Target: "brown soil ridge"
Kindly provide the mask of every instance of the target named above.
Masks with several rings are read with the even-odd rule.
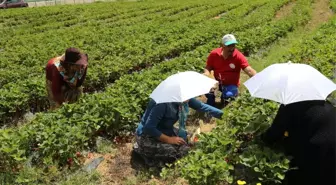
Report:
[[[333,12],[330,8],[330,0],[315,0],[314,4],[313,2],[313,7],[312,18],[305,27],[306,28],[309,30],[312,30],[316,28],[322,24],[330,20],[334,13]]]
[[[312,30],[316,28],[323,23],[327,22],[333,16],[333,12],[330,8],[330,0],[316,0],[313,2],[312,9],[312,15],[311,19],[305,27],[306,28],[309,30]],[[276,12],[275,16],[275,20],[278,20],[282,18],[291,13],[294,6],[295,6],[296,2],[297,1],[293,0],[282,7],[281,8],[281,9]]]
[[[275,20],[278,20],[284,17],[292,12],[292,10],[296,3],[295,1],[290,1],[290,2],[281,7],[280,10],[277,11],[275,15]]]

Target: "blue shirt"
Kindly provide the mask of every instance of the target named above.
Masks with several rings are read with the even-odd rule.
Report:
[[[179,106],[182,103],[162,103],[158,104],[153,100],[151,99],[144,114],[138,127],[136,130],[137,135],[146,134],[156,138],[159,138],[162,133],[168,136],[172,136],[177,135],[174,133],[174,129],[173,125],[178,121],[179,117]],[[189,107],[197,111],[206,112],[210,113],[213,117],[219,118],[223,115],[222,111],[216,108],[201,102],[194,98],[191,98],[188,103]]]

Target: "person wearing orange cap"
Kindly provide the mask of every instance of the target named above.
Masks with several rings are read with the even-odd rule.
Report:
[[[46,85],[51,109],[57,108],[65,102],[70,103],[76,102],[82,93],[82,86],[86,76],[88,63],[88,55],[80,52],[78,48],[71,48],[67,48],[64,55],[53,58],[48,61],[46,68]]]

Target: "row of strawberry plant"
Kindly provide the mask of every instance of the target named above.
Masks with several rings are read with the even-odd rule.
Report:
[[[46,19],[44,17],[36,21],[25,24],[21,27],[17,28],[18,27],[8,26],[1,30],[4,34],[4,40],[8,40],[5,38],[10,38],[15,35],[15,36],[31,34],[38,34],[42,32],[51,31],[60,28],[65,29],[64,26],[68,29],[74,26],[78,26],[83,27],[90,26],[91,23],[96,24],[103,23],[107,20],[112,21],[117,21],[126,20],[140,16],[145,15],[149,15],[158,13],[164,10],[168,10],[174,7],[172,13],[179,13],[180,11],[195,7],[201,6],[205,6],[204,2],[200,1],[191,2],[187,2],[170,4],[157,4],[155,8],[147,9],[142,10],[141,6],[139,7],[132,5],[136,8],[130,7],[119,8],[118,10],[111,9],[108,5],[107,7],[98,9],[96,8],[90,11],[86,8],[82,8],[81,11],[74,13],[73,10],[74,8],[67,10],[65,9],[63,14],[59,15],[55,17],[51,16]],[[218,1],[208,5],[211,6],[215,6],[222,2]],[[104,13],[100,11],[105,10]],[[138,24],[142,22],[139,20]],[[53,25],[49,23],[54,22]]]
[[[31,62],[25,63],[23,64],[30,65],[30,67],[33,67],[35,62],[38,63],[40,62],[41,64],[41,60],[34,60]],[[7,70],[2,73],[3,77],[4,80],[8,79],[10,79],[5,77],[9,76],[10,71]],[[15,78],[14,79],[24,78],[26,76],[22,74],[16,74]],[[9,65],[10,67],[10,69],[14,70],[21,66],[17,65]],[[38,74],[40,70],[32,70],[29,74],[30,77],[34,71],[37,71]],[[8,56],[6,54],[6,58],[10,58],[12,59],[16,57]],[[246,25],[250,25],[250,23],[248,22],[244,24]],[[260,19],[258,20],[262,20],[258,22],[264,21],[265,20]],[[115,51],[113,52],[118,53],[120,53],[121,52]],[[18,59],[17,59],[18,62],[22,60]],[[254,25],[257,25],[257,23],[254,23]],[[159,39],[153,39],[156,41]],[[13,74],[10,74],[10,76],[13,76]],[[14,59],[14,63],[16,63],[15,61]],[[6,82],[1,83],[3,84]],[[266,10],[266,8],[263,9]],[[92,45],[92,43],[89,44]],[[116,49],[114,48],[113,48],[114,50]],[[264,13],[266,12],[261,12]],[[99,79],[101,78],[96,78]],[[257,22],[259,21],[255,21]],[[36,55],[38,55],[37,53]],[[147,58],[146,60],[148,60]]]
[[[188,156],[176,162],[173,168],[164,169],[161,174],[163,178],[169,178],[178,176],[187,179],[191,185],[198,184],[209,184],[209,185],[221,183],[228,184],[235,184],[240,181],[246,184],[255,184],[259,183],[267,185],[281,184],[285,173],[289,168],[289,159],[282,154],[265,147],[259,137],[271,124],[278,107],[277,103],[251,97],[246,93],[239,97],[225,109],[225,113],[222,120],[217,121],[218,126],[211,133],[199,135],[199,141],[196,145],[196,149],[191,151]]]
[[[93,28],[80,28],[73,30],[70,34],[62,31],[51,34],[46,34],[40,37],[29,37],[25,39],[15,40],[15,42],[8,43],[8,51],[10,47],[18,52],[6,52],[6,46],[1,58],[3,67],[1,75],[1,85],[18,80],[33,76],[36,74],[41,75],[42,69],[44,66],[48,56],[50,57],[50,52],[45,52],[49,50],[51,51],[56,50],[55,55],[63,50],[62,46],[69,44],[75,40],[80,39],[77,45],[85,45],[84,49],[90,50],[91,65],[95,66],[96,63],[103,67],[109,66],[109,63],[113,62],[119,64],[119,60],[127,60],[129,59],[124,57],[134,58],[133,55],[140,55],[147,50],[146,45],[154,49],[158,54],[163,53],[160,57],[164,56],[166,52],[162,52],[159,48],[154,47],[158,45],[167,50],[164,44],[159,43],[160,35],[151,44],[152,38],[156,35],[144,34],[142,32],[147,32],[152,26],[147,23],[148,29],[140,27],[139,24],[135,27],[131,27],[126,30],[122,28],[116,31],[114,30],[109,31],[105,28],[99,28],[99,30],[101,37],[94,36],[98,33],[89,31]],[[162,35],[161,37],[166,37],[172,34],[182,33],[182,31],[177,28],[172,29],[172,31],[167,30],[171,27],[167,26],[167,28],[155,29]],[[58,41],[54,44],[47,45],[47,50],[45,45],[39,43],[37,40],[41,40],[45,42],[55,42],[56,38],[64,34],[69,37],[70,35],[73,39],[62,40]],[[108,61],[105,60],[103,66],[101,60],[107,55],[112,55],[107,59]],[[187,26],[178,26],[182,29],[187,30],[192,30],[192,27],[187,29]],[[79,32],[82,32],[82,36],[77,37],[71,36]],[[125,46],[125,40],[123,37],[129,38],[129,44]],[[28,67],[30,69],[18,71],[15,69]],[[135,63],[140,59],[136,58],[128,63]],[[102,79],[102,81],[107,81],[99,76],[94,79]],[[122,35],[119,37],[112,37],[109,35]],[[141,60],[141,61],[150,60],[150,57]],[[99,73],[92,72],[93,75],[99,75]],[[31,43],[31,46],[27,46],[25,43]],[[116,45],[120,41],[120,46]],[[16,44],[15,48],[11,47]],[[132,45],[134,47],[127,47]],[[154,57],[157,55],[155,52]],[[132,36],[126,36],[127,34]],[[101,40],[105,40],[102,43]],[[126,53],[123,56],[122,53]],[[107,45],[111,47],[106,47]]]
[[[17,97],[18,101],[13,101],[13,99],[10,103],[5,101],[3,102],[7,102],[2,105],[5,107],[5,111],[9,110],[8,112],[12,115],[17,115],[21,113],[23,113],[31,107],[35,107],[38,109],[40,109],[48,106],[45,104],[46,100],[46,99],[44,94],[41,94],[40,96],[36,94],[36,92],[41,93],[44,91],[33,91],[33,92],[29,94],[29,90],[21,90],[20,95],[22,96],[17,96],[17,94],[11,94],[12,95],[7,97],[10,99],[14,98],[12,97]],[[43,89],[43,85],[41,85],[38,89]],[[24,103],[28,101],[29,103],[30,101],[29,105],[25,104]],[[2,94],[10,94],[8,91]],[[31,81],[25,83],[31,84]],[[23,86],[27,87],[27,85],[25,84]],[[16,104],[18,106],[13,106]],[[39,105],[39,107],[37,107],[35,106]],[[253,18],[253,16],[249,17],[252,18]],[[35,80],[32,81],[35,82]],[[35,85],[37,84],[35,83],[34,83]],[[267,8],[269,7],[264,7]],[[254,19],[249,19],[252,20]],[[7,106],[7,110],[6,108]]]
[[[40,80],[40,83],[34,83],[34,85],[37,85],[36,89],[43,89],[44,80],[42,80],[40,76],[36,78],[32,78],[25,80],[23,80],[17,83],[12,83],[5,85],[2,89],[4,96],[1,98],[7,103],[3,103],[2,108],[3,117],[11,117],[18,114],[18,113],[27,111],[31,106],[26,102],[30,102],[43,108],[47,106],[46,103],[47,103],[45,93],[40,94],[36,94],[36,91],[32,91],[32,93],[29,93],[32,86],[25,84],[31,84],[31,80],[34,82]],[[104,75],[104,71],[108,73],[107,75],[105,72],[105,77],[103,76],[96,78],[92,81],[99,84],[99,82],[110,82],[114,79],[116,79],[121,75],[127,73],[128,69],[136,63],[138,58],[133,59],[133,61],[126,63],[120,59],[121,63],[119,65],[121,66],[110,66],[115,68],[112,72],[109,70],[103,69],[101,68],[108,64],[108,61],[115,59],[108,57],[102,61],[107,61],[104,66],[95,66],[93,62],[92,67],[97,71],[102,71],[97,75]],[[188,41],[183,44],[189,44],[189,47],[194,47],[199,44],[193,45],[195,44],[195,40],[200,39],[198,35],[190,35],[195,38]],[[144,57],[152,57],[152,59],[150,58],[149,61],[156,62],[162,61],[162,57],[157,57],[154,52],[154,56],[144,56]],[[221,33],[222,29],[216,28],[217,34]],[[11,90],[20,89],[22,90],[18,91],[19,95]],[[232,15],[237,15],[238,12],[240,15],[242,11],[236,11],[237,13]],[[162,50],[168,48],[162,48],[161,53],[166,54]],[[92,78],[88,75],[88,81]],[[148,59],[148,58],[144,58],[144,61],[148,60]],[[215,25],[223,26],[218,23]],[[172,47],[173,50],[177,46]],[[41,100],[44,101],[44,103],[41,103]],[[10,100],[12,101],[6,101],[6,99]],[[15,102],[13,98],[17,100]],[[10,114],[11,116],[6,116]],[[181,45],[183,47],[182,42]],[[39,93],[42,91],[38,91]],[[13,105],[17,104],[17,106]],[[179,50],[183,51],[182,49]],[[209,37],[209,35],[206,36]]]
[[[258,51],[258,46],[262,43],[268,45],[272,43],[282,37],[286,37],[287,33],[293,31],[297,26],[305,24],[310,20],[310,16],[312,9],[312,0],[300,0],[295,2],[292,14],[281,18],[280,20],[276,19],[262,26],[257,27],[253,30],[237,32],[236,35],[243,38],[251,35],[255,36],[243,44],[242,47],[247,50],[255,52]]]
[[[146,20],[146,15],[155,15],[160,12],[172,9],[183,9],[185,5],[186,7],[194,6],[198,6],[191,4],[186,5],[176,4],[172,5],[157,5],[157,7],[149,10],[143,10],[133,11],[125,8],[118,11],[110,10],[104,13],[100,13],[99,11],[94,12],[90,11],[85,11],[81,12],[81,16],[74,16],[74,13],[70,12],[65,13],[70,15],[67,18],[66,15],[61,15],[58,17],[49,17],[41,21],[25,24],[21,27],[17,28],[12,26],[8,27],[4,27],[7,29],[1,30],[5,33],[5,38],[11,38],[11,36],[26,35],[24,36],[40,34],[46,32],[51,32],[55,30],[60,29],[68,30],[74,27],[83,27],[100,24],[106,21],[106,20],[122,22],[124,20],[135,19],[133,18],[139,19],[138,16],[143,16],[139,18],[145,20]],[[98,16],[92,16],[92,14],[98,14]],[[105,10],[109,10],[106,7]],[[51,22],[55,22],[52,25]]]
[[[27,100],[28,101],[32,103],[30,104],[36,105],[40,105],[40,107],[46,107],[48,106],[44,103],[41,104],[40,102],[42,102],[46,100],[46,99],[42,93],[42,97],[40,96],[36,96],[36,92],[35,90],[34,93],[28,94],[24,93],[28,91],[22,91],[21,94],[26,96],[24,96]],[[21,112],[20,109],[20,107],[22,104],[25,104],[21,102],[23,101],[18,100],[20,101],[11,101],[11,103],[3,103],[7,105],[3,105],[5,108],[8,107],[12,109],[9,109],[11,114],[14,115],[16,115]],[[27,105],[22,109],[24,110],[23,112],[28,109]],[[10,98],[15,97],[15,95],[15,94],[11,96],[8,97]],[[43,89],[43,86],[41,86],[41,87],[37,89]],[[20,106],[14,106],[13,106],[13,104],[16,104]],[[44,92],[42,91],[37,91],[38,92]],[[31,106],[29,107],[35,107],[33,106],[29,105]],[[20,97],[21,96],[16,96],[16,97]],[[40,109],[39,107],[36,108]],[[5,109],[4,109],[5,111],[7,110]],[[7,93],[2,93],[5,94]],[[19,107],[19,110],[16,109],[18,109]],[[9,94],[8,92],[7,94]],[[21,98],[23,98],[22,96]],[[17,104],[18,103],[20,104]],[[7,109],[8,111],[8,108]]]
[[[102,26],[98,24],[99,25],[94,24],[94,28],[90,27],[84,29],[84,30],[80,27],[77,28],[79,29],[67,30],[63,27],[60,32],[55,32],[55,30],[51,30],[52,32],[43,33],[43,36],[39,37],[35,34],[34,37],[28,36],[27,38],[27,34],[22,34],[22,37],[18,36],[13,38],[14,42],[9,41],[5,42],[8,46],[7,49],[5,44],[2,49],[4,62],[1,66],[7,66],[14,71],[18,67],[22,66],[22,61],[32,58],[31,53],[33,55],[42,56],[38,53],[35,54],[30,52],[28,58],[25,54],[18,57],[18,54],[13,56],[6,53],[6,52],[10,51],[9,48],[10,46],[12,50],[20,51],[25,48],[35,48],[39,46],[39,43],[35,41],[39,39],[45,42],[48,42],[54,46],[52,43],[55,41],[47,39],[51,41],[46,41],[45,37],[49,37],[54,38],[53,35],[66,35],[64,36],[82,34],[82,33],[86,34],[89,39],[98,34],[100,34],[96,32],[96,27],[99,27],[99,30],[102,31],[106,30],[106,27],[115,27],[122,26],[123,22],[118,23],[114,22],[111,24],[105,25],[102,29]],[[135,27],[129,28],[129,30],[133,30],[133,34],[136,30],[142,29],[139,25],[144,22],[143,21],[148,19],[148,17],[143,20],[136,17],[136,19],[132,22],[137,24]],[[35,68],[35,63],[39,63],[47,59],[41,60],[39,59],[43,57],[39,57],[29,63],[28,61],[28,65],[33,65]],[[110,34],[114,35],[119,35],[124,33],[122,27],[116,31],[115,31]],[[121,35],[120,37],[115,37],[118,39],[112,40],[112,43],[120,42]],[[154,16],[153,15],[161,16],[156,14],[158,10],[154,10],[151,15],[151,20]],[[82,19],[72,20],[70,21],[74,22],[82,22]],[[171,10],[175,12],[180,9],[183,10],[184,8],[180,8]],[[168,8],[164,6],[157,8],[160,10],[166,8]],[[25,78],[25,75],[17,75],[17,77]],[[27,43],[34,43],[33,46],[27,46]],[[34,74],[34,71],[40,73],[40,70],[31,70]],[[20,29],[25,33],[27,29]],[[20,46],[13,49],[13,45]],[[127,20],[127,24],[129,24],[131,20]],[[223,4],[215,4],[212,6],[221,5]],[[62,43],[57,43],[57,45],[62,45]],[[6,63],[6,59],[9,60],[11,61],[7,62]],[[81,37],[81,41],[85,38]],[[30,77],[33,74],[29,73]],[[55,25],[53,24],[46,24],[49,25]],[[18,63],[18,65],[13,65],[14,64]],[[145,34],[140,32],[139,34]],[[92,30],[95,30],[93,33]],[[8,65],[9,62],[11,65]],[[208,8],[212,8],[211,6]],[[61,25],[63,24],[61,21]],[[134,35],[135,37],[138,35]],[[147,34],[150,35],[150,33]],[[3,78],[5,80],[7,79]]]
[[[156,86],[151,85],[158,85],[153,81],[158,81],[152,77],[156,70],[152,69],[147,71],[141,72],[138,74],[127,75],[123,76],[114,84],[110,87],[107,88],[105,93],[109,93],[114,94],[115,98],[112,99],[120,98],[120,102],[115,105],[120,105],[120,107],[129,107],[125,109],[125,114],[124,118],[130,118],[130,120],[124,119],[126,121],[121,125],[128,125],[128,123],[134,123],[138,119],[137,115],[138,116],[145,106],[148,99],[149,92],[148,89],[152,89]],[[197,58],[199,64],[195,66],[204,66],[203,62],[207,53],[210,51],[211,46],[215,45],[212,43],[197,48],[197,49],[192,52],[193,54],[188,53],[170,61],[169,64],[161,64],[164,65],[175,65],[178,61],[184,65],[188,65],[183,62],[179,60],[187,60],[193,58]],[[253,39],[256,37],[252,34],[243,38],[242,37],[239,47],[244,50],[245,43]],[[142,80],[140,79],[146,79],[150,85],[150,87],[147,86],[147,83],[142,83],[137,86],[134,86],[134,82]],[[258,47],[260,48],[267,44],[268,40],[263,41],[267,43],[259,43]],[[283,27],[282,25],[277,25],[278,27],[273,28],[277,30]],[[141,109],[138,109],[138,105],[141,105]],[[179,64],[175,71],[180,68]],[[164,76],[159,76],[160,79],[164,78]],[[168,71],[170,70],[165,67],[163,68]],[[192,61],[193,65],[197,64],[193,62]],[[159,70],[157,74],[159,75],[160,71]],[[143,76],[148,75],[148,78]],[[289,20],[290,23],[294,22]],[[129,111],[131,114],[126,113]],[[133,115],[129,117],[128,115]],[[119,106],[115,106],[116,108]],[[124,93],[117,93],[122,92]]]
[[[32,122],[16,129],[2,129],[0,132],[1,144],[0,151],[3,160],[1,165],[4,169],[0,170],[8,170],[8,166],[15,166],[22,161],[26,161],[26,156],[30,156],[34,153],[38,153],[40,163],[51,164],[55,161],[59,161],[64,164],[69,157],[74,157],[75,152],[81,150],[87,146],[94,133],[102,127],[109,127],[113,128],[113,132],[117,131],[114,127],[127,127],[127,125],[116,124],[121,120],[126,119],[121,117],[121,113],[133,114],[122,107],[118,107],[114,108],[115,103],[122,106],[126,103],[121,100],[114,101],[112,97],[119,96],[111,91],[105,93],[98,93],[84,96],[78,104],[65,105],[56,112],[45,114],[38,114],[36,119]],[[149,75],[152,70],[163,71],[167,68],[165,76],[167,76],[169,72],[177,66],[180,70],[193,68],[194,64],[188,64],[182,59],[177,62],[171,63],[165,63],[160,66],[155,67],[145,74]],[[153,77],[159,78],[150,85],[156,85],[162,77],[162,74],[153,73]],[[135,75],[138,81],[143,80],[142,75]],[[140,111],[139,105],[136,100],[133,105]],[[16,139],[10,139],[16,134]],[[119,97],[124,98],[122,92]],[[137,84],[138,83],[128,84],[126,86]],[[112,91],[119,88],[111,88]],[[133,97],[128,97],[128,99],[133,99]],[[129,127],[134,128],[134,126],[129,125]],[[148,83],[139,83],[145,85]],[[141,90],[147,93],[145,89]],[[121,90],[121,85],[118,90]],[[148,84],[152,82],[150,80]]]
[[[136,26],[127,28],[127,31],[123,26],[119,29],[111,29],[111,31],[105,27],[95,29],[95,33],[90,30],[93,28],[80,28],[74,29],[70,32],[62,30],[33,37],[27,37],[9,42],[3,46],[3,50],[0,56],[2,62],[3,73],[1,73],[2,81],[0,84],[3,85],[7,82],[14,82],[17,80],[24,79],[28,76],[32,76],[35,74],[41,75],[42,70],[40,69],[45,66],[45,62],[50,56],[50,52],[45,52],[49,50],[56,54],[64,49],[62,46],[75,42],[86,50],[89,50],[91,60],[90,64],[95,65],[95,62],[101,65],[101,60],[107,55],[115,58],[109,58],[112,62],[118,60],[122,60],[127,57],[149,52],[148,50],[153,50],[159,53],[163,53],[157,46],[162,46],[162,48],[167,48],[165,44],[159,42],[160,38],[167,39],[171,35],[176,35],[187,31],[190,32],[194,26],[183,25],[183,23],[177,23],[177,25],[165,25],[166,28],[154,29],[153,22],[140,26],[141,22],[136,25]],[[56,41],[56,38],[63,34],[67,39]],[[26,67],[30,69],[28,70],[16,71],[17,68],[24,68]],[[39,40],[50,43],[46,46],[39,42]],[[82,34],[80,36],[76,36],[78,32]],[[119,35],[116,37],[112,37],[109,35]],[[148,57],[142,60],[149,60]],[[158,39],[152,40],[153,37]],[[102,36],[97,37],[97,34]],[[154,32],[152,34],[147,32]],[[106,45],[110,46],[112,47],[106,47]],[[104,63],[105,66],[109,64]],[[91,73],[97,75],[98,73]],[[10,52],[14,50],[16,52]],[[156,23],[160,24],[161,22]]]
[[[215,184],[221,182],[230,182],[245,181],[249,184],[280,184],[283,179],[286,172],[289,168],[289,161],[285,156],[264,146],[259,137],[270,125],[272,122],[278,107],[277,103],[265,100],[253,98],[246,92],[227,108],[223,120],[217,122],[219,125],[212,133],[201,135],[197,147],[189,156],[177,162],[175,167],[170,169],[166,169],[162,172],[162,176],[166,178],[171,178],[171,174],[184,177],[192,184]],[[276,59],[285,62],[290,60],[294,62],[306,63],[316,68],[322,73],[330,78],[334,78],[335,66],[335,45],[329,41],[335,39],[336,17],[311,34],[301,41],[292,45],[288,52]]]
[[[75,152],[83,149],[88,145],[96,132],[103,128],[113,134],[120,134],[120,130],[129,131],[133,130],[148,100],[148,96],[150,92],[159,82],[169,75],[178,71],[189,70],[200,71],[204,66],[204,53],[206,53],[219,42],[214,41],[206,45],[198,48],[194,51],[186,54],[167,63],[163,63],[156,66],[149,70],[142,71],[132,75],[125,75],[113,85],[106,89],[106,93],[98,93],[84,96],[78,104],[65,105],[56,112],[44,114],[39,114],[35,120],[19,129],[21,134],[16,134],[16,129],[3,129],[2,132],[6,132],[6,137],[2,138],[2,142],[7,144],[1,150],[6,161],[11,161],[11,164],[17,164],[18,159],[23,159],[33,153],[38,153],[38,156],[42,159],[41,163],[50,164],[56,161],[62,163],[66,162],[67,158],[75,156]],[[18,144],[16,140],[9,140],[15,135],[23,138]],[[15,149],[13,146],[15,142]]]
[[[123,21],[116,25],[114,21],[112,24],[102,25],[97,25],[81,28],[79,27],[75,29],[69,30],[63,27],[61,30],[52,30],[52,32],[43,33],[42,35],[35,35],[35,37],[29,37],[25,34],[19,34],[13,38],[3,43],[3,54],[5,63],[2,63],[3,68],[4,66],[11,61],[12,64],[22,64],[24,60],[27,56],[25,55],[20,57],[9,52],[9,46],[12,46],[11,50],[18,50],[23,48],[13,48],[13,44],[20,45],[26,45],[32,42],[36,44],[31,46],[33,47],[39,44],[38,39],[47,39],[48,37],[46,36],[52,37],[57,34],[58,35],[66,35],[64,36],[74,35],[82,32],[87,35],[88,39],[84,41],[88,44],[93,44],[89,42],[92,40],[89,36],[94,36],[94,34],[108,34],[102,36],[99,41],[104,43],[104,39],[108,37],[113,37],[109,40],[115,44],[119,44],[118,43],[122,37],[129,38],[130,33],[134,38],[138,37],[142,35],[151,35],[155,36],[155,32],[165,32],[170,30],[161,29],[159,26],[164,26],[170,29],[174,28],[174,31],[180,31],[175,27],[180,27],[185,30],[185,26],[181,26],[184,25],[176,21],[176,25],[171,25],[172,21],[167,24],[162,25],[164,21],[170,20],[170,16],[169,12],[174,12],[178,10],[183,10],[183,7],[176,9],[169,9],[161,14],[161,18],[155,16],[155,20],[148,23],[144,25],[144,20],[140,19],[137,19],[138,15],[134,21],[130,22],[136,25],[131,27],[127,27],[126,31],[124,27],[119,28],[116,26],[122,26],[124,21],[129,25],[129,19]],[[25,64],[33,66],[35,61],[25,63]],[[19,66],[8,65],[12,70]],[[177,21],[183,20],[183,15],[178,17]],[[195,19],[195,17],[192,17],[185,20]],[[8,47],[8,52],[7,50],[5,43],[7,43]],[[39,53],[31,53],[34,55],[41,54]],[[206,15],[204,15],[203,20],[198,21],[204,21]],[[5,58],[12,58],[12,60],[7,60]],[[78,22],[82,20],[79,19],[74,21]],[[52,42],[49,39],[45,42]],[[223,5],[222,3],[214,5]],[[227,10],[227,7],[221,10]],[[42,62],[37,60],[38,64]],[[54,21],[49,24],[53,25]],[[155,15],[154,11],[151,15]],[[152,29],[157,26],[159,28]],[[206,8],[213,8],[211,6]],[[166,17],[162,15],[167,14]],[[112,34],[115,34],[114,38]],[[160,9],[164,7],[159,7]],[[170,36],[166,34],[165,36]],[[124,42],[126,40],[121,40]]]
[[[326,24],[322,25],[320,29],[319,29],[312,35],[306,39],[299,42],[292,46],[288,55],[284,56],[283,55],[284,61],[290,60],[294,62],[306,63],[314,67],[327,76],[327,77],[336,81],[336,58],[335,45],[332,41],[336,39],[336,35],[333,33],[336,28],[336,17],[335,17]]]
[[[42,102],[46,102],[46,96],[45,98],[44,94],[40,94],[40,96],[36,95],[36,91],[33,92],[35,93],[27,93],[27,94],[25,93],[30,91],[28,90],[24,90],[26,91],[21,91],[21,97],[14,94],[11,96],[9,96],[10,100],[13,96],[21,99],[18,101],[11,101],[11,103],[3,103],[7,105],[3,105],[5,108],[3,112],[7,111],[12,115],[20,115],[20,113],[24,113],[26,111],[31,107],[35,107],[35,109],[39,109],[47,107],[47,104]],[[254,20],[254,16],[250,16],[251,19],[249,20]],[[29,103],[30,101],[30,105],[26,104],[23,103],[28,101]],[[36,88],[38,89],[42,89],[43,85],[41,84],[40,88]],[[21,101],[23,99],[26,99],[26,101]],[[24,82],[29,84],[31,82]],[[2,93],[5,94],[10,94],[8,93]],[[270,7],[265,7],[265,9]],[[18,106],[13,106],[16,104]],[[39,105],[39,107],[37,107],[35,106]],[[44,92],[42,91],[37,91],[40,92]],[[259,19],[262,20],[263,22],[263,19]],[[21,105],[26,105],[24,106]]]
[[[183,6],[182,2],[181,4],[176,3],[172,4],[162,3],[151,4],[145,3],[132,4],[110,3],[104,4],[86,5],[77,5],[76,8],[71,7],[67,6],[49,7],[42,7],[38,9],[14,10],[7,12],[1,12],[0,15],[1,18],[0,23],[3,27],[2,26],[0,30],[7,34],[4,36],[11,36],[16,34],[18,30],[23,29],[28,32],[33,31],[40,26],[45,25],[46,29],[51,28],[55,28],[54,25],[46,24],[52,20],[59,22],[63,22],[68,20],[72,20],[76,19],[78,14],[80,14],[83,21],[98,20],[107,19],[113,16],[114,17],[122,16],[126,18],[125,15],[135,14],[139,15],[147,12],[151,12],[159,7],[165,7],[169,8],[176,5]],[[18,15],[15,14],[16,11],[21,13]],[[90,9],[86,8],[90,5]],[[49,19],[45,19],[46,16]],[[189,5],[191,4],[189,1]]]

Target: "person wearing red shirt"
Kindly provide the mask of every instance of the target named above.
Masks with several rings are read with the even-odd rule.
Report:
[[[87,54],[82,53],[76,48],[67,48],[64,55],[50,59],[47,64],[46,69],[46,85],[51,109],[57,108],[65,102],[69,103],[73,103],[78,100],[78,99],[82,93],[82,89],[81,87],[85,79],[86,75],[88,62],[88,58]]]
[[[234,35],[230,34],[227,34],[222,38],[221,47],[212,50],[207,59],[206,66],[204,73],[205,75],[210,76],[210,71],[214,70],[214,76],[217,81],[219,81],[219,90],[222,92],[221,99],[222,104],[229,99],[235,98],[238,94],[238,88],[240,84],[240,71],[242,70],[250,77],[255,76],[256,72],[249,64],[245,56],[234,46],[238,43]],[[215,104],[215,95],[213,90],[206,95],[207,99],[207,104],[214,106]]]

